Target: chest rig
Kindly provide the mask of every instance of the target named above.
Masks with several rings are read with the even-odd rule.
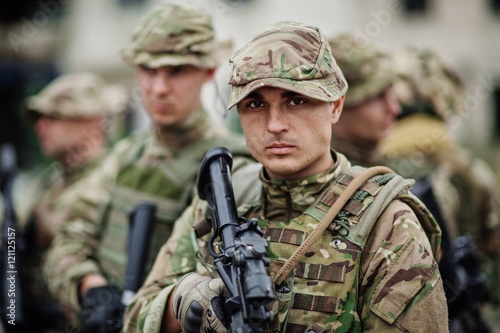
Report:
[[[271,312],[275,315],[273,320],[264,327],[264,332],[325,332],[342,331],[341,327],[349,331],[361,331],[361,323],[357,307],[357,299],[361,254],[371,231],[379,216],[393,199],[399,199],[410,205],[415,212],[428,236],[436,255],[439,251],[440,231],[434,219],[427,210],[415,197],[408,193],[413,181],[394,174],[387,174],[373,177],[363,184],[347,202],[318,240],[301,258],[281,285],[275,287],[276,300],[272,305]],[[268,242],[268,253],[271,263],[268,271],[273,280],[288,259],[312,232],[331,207],[355,177],[365,169],[360,167],[352,167],[337,177],[310,207],[301,215],[288,221],[271,221],[262,216],[263,212],[261,201],[245,207],[245,212],[240,212],[247,218],[257,218],[261,227],[265,230],[264,236]]]
[[[221,137],[208,139],[182,149],[178,157],[151,167],[140,161],[144,154],[145,144],[137,145],[128,155],[123,162],[116,176],[115,183],[108,202],[101,215],[104,228],[102,243],[99,249],[99,257],[102,270],[106,273],[109,280],[119,286],[123,284],[123,278],[127,261],[127,242],[129,230],[129,212],[140,202],[148,202],[156,205],[156,215],[146,267],[146,271],[149,271],[160,248],[170,236],[172,231],[174,222],[190,202],[193,196],[194,185],[199,166],[206,152],[211,148],[222,144],[231,147],[236,154],[249,155],[240,147],[244,147],[244,142]]]

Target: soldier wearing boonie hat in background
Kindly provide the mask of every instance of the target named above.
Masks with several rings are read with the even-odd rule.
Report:
[[[24,105],[25,116],[32,122],[44,155],[55,161],[52,164],[21,173],[15,183],[13,194],[21,233],[27,248],[19,260],[22,265],[20,269],[24,287],[22,296],[25,304],[27,330],[35,330],[41,332],[64,329],[66,322],[59,304],[49,292],[46,278],[42,271],[42,260],[64,221],[71,201],[86,185],[85,178],[102,162],[107,150],[106,134],[103,129],[104,121],[106,117],[118,114],[125,110],[126,94],[124,87],[107,84],[103,78],[96,74],[88,72],[61,75],[48,84],[41,92],[26,99]]]
[[[246,157],[237,162],[243,164],[250,159],[242,137],[230,133],[224,128],[215,124],[202,106],[201,91],[204,84],[212,80],[217,64],[217,45],[210,15],[195,5],[167,3],[155,6],[143,18],[133,33],[131,42],[121,52],[123,59],[136,68],[138,84],[144,106],[152,120],[152,129],[135,133],[117,143],[99,169],[91,175],[88,187],[72,202],[65,226],[51,248],[44,268],[50,279],[50,288],[59,300],[82,316],[85,329],[92,332],[100,330],[111,321],[121,323],[123,306],[120,300],[127,258],[128,213],[137,203],[145,201],[156,204],[155,225],[146,267],[148,271],[160,246],[170,235],[175,220],[190,202],[199,165],[207,151],[214,146],[224,145],[230,147],[237,157]]]
[[[298,22],[280,22],[266,27],[252,36],[230,59],[232,70],[229,80],[232,89],[228,109],[236,104],[249,151],[264,166],[257,172],[240,177],[236,171],[233,175],[233,188],[238,189],[257,184],[252,195],[243,199],[236,196],[238,214],[248,219],[256,217],[267,241],[270,265],[267,271],[275,283],[275,301],[269,305],[270,320],[261,324],[264,332],[324,332],[328,331],[375,332],[447,332],[447,311],[443,288],[435,258],[439,256],[440,231],[432,217],[408,191],[411,181],[394,174],[371,175],[331,222],[326,219],[327,225],[319,222],[349,184],[364,170],[354,166],[342,155],[330,149],[332,125],[337,122],[342,110],[347,84],[331,53],[327,39],[318,28]],[[125,332],[228,331],[228,324],[219,297],[225,289],[221,279],[209,277],[215,270],[210,269],[212,262],[206,246],[210,242],[219,243],[218,237],[211,239],[211,233],[198,235],[196,246],[191,241],[193,226],[206,218],[206,203],[196,199],[176,223],[172,236],[159,252],[154,267],[125,315]],[[292,270],[281,271],[290,257],[314,230],[324,230],[321,235],[292,266]]]
[[[394,92],[393,85],[397,78],[390,53],[372,44],[361,40],[350,33],[342,33],[329,39],[333,55],[344,74],[349,85],[343,112],[339,120],[333,127],[332,146],[340,152],[346,155],[352,163],[367,166],[383,164],[378,148],[380,141],[391,135],[394,124],[401,112],[401,108]]]

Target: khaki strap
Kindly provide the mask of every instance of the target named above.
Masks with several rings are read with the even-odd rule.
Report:
[[[363,184],[370,178],[379,174],[396,173],[389,168],[382,166],[377,166],[366,169],[352,180],[332,206],[331,206],[318,225],[302,244],[296,250],[279,271],[275,277],[275,282],[279,285],[281,284],[298,262],[309,249],[312,244],[316,243],[327,228],[345,204],[358,189]]]

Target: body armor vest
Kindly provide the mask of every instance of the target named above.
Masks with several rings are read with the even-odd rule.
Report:
[[[193,144],[183,149],[179,156],[171,161],[152,167],[137,163],[142,154],[145,145],[139,145],[138,149],[130,153],[129,160],[120,168],[108,203],[101,214],[104,227],[102,243],[99,249],[99,255],[101,268],[111,282],[119,286],[123,285],[123,278],[127,262],[127,241],[129,229],[129,212],[140,202],[148,202],[156,205],[156,215],[146,268],[146,273],[151,268],[157,253],[170,236],[175,221],[191,201],[195,182],[200,163],[208,150],[213,147],[223,145],[232,150],[234,155],[240,154],[250,156],[244,149],[244,142],[226,137],[218,137]]]
[[[337,332],[342,327],[351,332],[362,331],[357,302],[360,264],[361,254],[371,231],[379,216],[393,199],[399,199],[409,204],[416,214],[428,236],[435,254],[439,253],[440,231],[434,218],[417,198],[407,192],[414,181],[393,174],[372,177],[360,187],[339,213],[322,236],[300,260],[283,284],[275,288],[276,299],[270,306],[275,319],[264,327],[264,332]],[[264,236],[268,242],[268,254],[271,262],[268,272],[273,279],[284,264],[309,235],[354,177],[365,169],[360,167],[353,167],[336,178],[310,207],[301,215],[287,222],[264,219],[261,199],[238,212],[249,219],[253,217],[257,218],[261,227],[265,229]],[[394,311],[401,311],[406,307],[401,304],[394,304],[393,306],[381,305],[376,309],[391,324],[394,320]]]

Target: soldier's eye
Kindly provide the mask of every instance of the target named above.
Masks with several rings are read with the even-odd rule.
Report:
[[[181,74],[187,72],[187,70],[186,66],[175,66],[174,68],[173,66],[170,72],[170,75],[176,75]]]
[[[157,71],[156,69],[147,67],[148,66],[140,66],[141,70],[145,73],[152,76],[153,75],[155,75]]]
[[[289,101],[291,102],[289,104],[293,105],[291,106],[296,106],[301,105],[305,103],[305,100],[301,98],[295,98]]]
[[[247,107],[252,108],[259,108],[264,106],[264,103],[262,101],[256,100],[254,100],[247,103]]]

